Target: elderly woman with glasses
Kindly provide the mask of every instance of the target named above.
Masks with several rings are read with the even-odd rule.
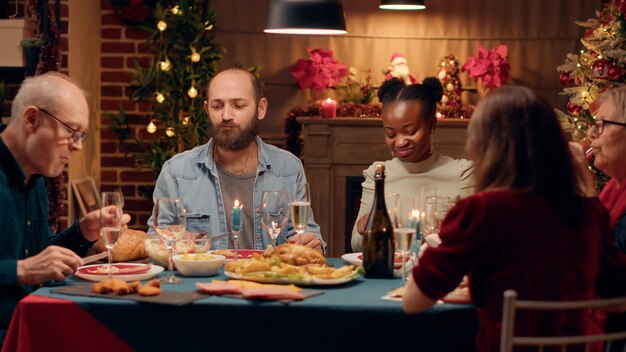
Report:
[[[586,151],[587,159],[583,154],[582,146],[572,145],[572,151],[581,168],[582,181],[585,186],[585,193],[589,196],[596,196],[594,180],[588,170],[587,158],[593,158],[594,166],[611,177],[610,181],[603,188],[599,196],[600,200],[610,213],[610,224],[619,249],[626,254],[626,109],[626,87],[621,87],[604,92],[598,99],[598,106],[595,124],[588,129],[588,136],[591,141],[590,148]]]

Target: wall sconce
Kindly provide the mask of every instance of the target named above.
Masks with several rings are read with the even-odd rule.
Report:
[[[421,10],[426,8],[425,4],[425,0],[381,0],[380,9],[391,10]]]
[[[278,34],[299,34],[330,35],[345,34],[347,33],[343,8],[342,4],[340,0],[272,0],[269,7],[267,25],[264,32]]]

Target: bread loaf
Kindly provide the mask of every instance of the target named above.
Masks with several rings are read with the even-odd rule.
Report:
[[[144,258],[148,255],[145,248],[144,241],[148,236],[145,232],[138,230],[126,229],[121,234],[116,244],[112,250],[112,258],[114,262],[120,262],[134,260]],[[92,249],[93,253],[100,253],[106,251],[104,240],[101,237],[96,243]]]

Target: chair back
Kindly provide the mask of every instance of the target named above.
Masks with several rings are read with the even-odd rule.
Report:
[[[562,351],[567,351],[567,345],[585,345],[585,351],[589,351],[591,343],[606,342],[604,351],[610,351],[611,343],[616,340],[626,339],[626,331],[589,335],[555,336],[528,337],[526,336],[514,336],[515,321],[516,313],[520,310],[533,310],[558,311],[592,309],[615,310],[622,310],[626,305],[626,297],[606,299],[602,299],[578,301],[540,301],[518,300],[516,291],[512,290],[508,290],[504,292],[503,311],[500,350],[502,352],[511,352],[514,346],[533,346],[538,347],[537,351],[543,351],[544,346],[560,346]]]

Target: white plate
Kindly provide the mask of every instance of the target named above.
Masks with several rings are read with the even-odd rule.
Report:
[[[362,260],[358,257],[362,255],[362,252],[357,252],[355,253],[347,253],[341,256],[342,259],[352,264],[357,266],[361,266],[362,264]]]
[[[164,269],[163,267],[156,265],[152,265],[150,269],[146,272],[141,274],[137,274],[117,275],[113,274],[113,277],[127,281],[139,281],[151,279],[163,271]],[[80,278],[85,280],[92,281],[101,281],[108,278],[108,275],[104,275],[90,274],[82,272],[81,273],[81,269],[85,269],[93,267],[98,267],[103,264],[94,264],[90,265],[79,267],[75,275]],[[123,264],[125,266],[144,266],[147,264],[131,263],[114,263],[113,265],[119,264]]]
[[[357,276],[351,275],[343,278],[335,279],[323,279],[312,277],[307,279],[299,280],[294,280],[287,278],[277,278],[265,277],[253,275],[244,275],[238,274],[231,272],[224,272],[225,275],[233,279],[244,280],[262,283],[281,284],[291,284],[307,286],[318,286],[337,285],[345,283],[353,280]]]
[[[342,259],[356,266],[363,266],[362,259],[358,257],[362,257],[362,252],[357,252],[353,253],[347,253],[341,256]],[[399,272],[398,269],[400,269],[402,262],[401,260],[397,261],[394,261],[394,270]]]

